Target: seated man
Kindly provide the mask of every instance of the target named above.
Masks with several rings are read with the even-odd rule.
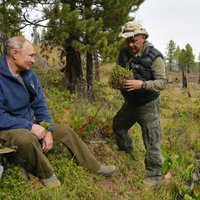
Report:
[[[60,182],[57,178],[45,154],[52,148],[54,141],[63,143],[75,157],[78,163],[95,173],[107,176],[111,175],[115,170],[115,166],[111,166],[101,165],[95,158],[90,151],[87,146],[70,127],[57,124],[53,125],[51,118],[49,114],[45,98],[36,75],[30,67],[35,62],[34,58],[35,52],[31,42],[20,36],[10,38],[6,41],[5,50],[5,54],[0,61],[0,141],[5,146],[15,146],[17,153],[35,169],[36,175],[43,183],[47,187],[56,187],[60,185]],[[50,125],[47,129],[43,126],[44,122]]]

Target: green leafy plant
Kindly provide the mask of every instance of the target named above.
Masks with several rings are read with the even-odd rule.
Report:
[[[116,65],[112,71],[110,76],[109,79],[109,84],[112,88],[117,89],[122,89],[124,84],[124,81],[127,79],[133,78],[133,72],[130,70],[126,68],[124,68],[118,65]]]

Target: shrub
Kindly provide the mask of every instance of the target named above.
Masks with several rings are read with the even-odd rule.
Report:
[[[118,65],[116,65],[112,71],[110,76],[109,79],[109,84],[112,88],[117,89],[121,89],[123,88],[124,82],[127,79],[129,79],[133,77],[133,72],[130,70],[126,68],[124,68]]]

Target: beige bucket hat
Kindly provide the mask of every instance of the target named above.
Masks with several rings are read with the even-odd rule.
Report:
[[[130,21],[128,22],[122,27],[122,32],[118,35],[121,37],[126,38],[133,37],[137,35],[145,35],[147,39],[149,35],[145,28],[140,24],[133,21]]]

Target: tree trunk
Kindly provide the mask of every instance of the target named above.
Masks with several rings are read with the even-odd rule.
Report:
[[[182,82],[183,88],[187,88],[187,79],[185,73],[185,67],[182,67]]]
[[[95,63],[94,61],[95,65],[95,79],[96,81],[100,81],[100,76],[99,63],[98,53],[96,51],[94,54],[94,59]]]
[[[187,73],[190,73],[190,65],[187,65]]]
[[[83,80],[83,75],[81,63],[81,57],[79,52],[75,50],[72,46],[68,46],[65,48],[66,52],[66,60],[65,73],[65,77],[67,89],[69,89],[72,93],[76,92],[80,92],[82,90]]]
[[[172,71],[172,63],[170,61],[169,66],[169,71]]]
[[[88,52],[86,54],[86,75],[87,87],[87,91],[88,97],[90,101],[94,101],[93,83],[93,64],[92,60],[93,62],[92,54]]]
[[[4,53],[5,43],[8,38],[7,38],[6,34],[2,33],[0,33],[0,58]]]
[[[81,60],[81,54],[71,45],[73,40],[77,40],[76,36],[72,36],[74,37],[69,37],[65,42],[66,60],[65,71],[64,69],[67,89],[68,89],[73,93],[82,91],[83,81],[83,74]],[[71,10],[75,10],[76,8],[76,1],[70,0],[61,0],[62,3],[71,5],[70,6]]]

